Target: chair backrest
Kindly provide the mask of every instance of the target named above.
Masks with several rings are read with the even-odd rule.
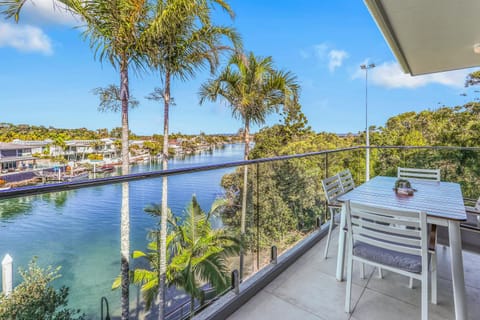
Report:
[[[340,179],[343,190],[344,193],[348,192],[354,189],[355,187],[355,183],[353,179],[352,175],[349,169],[346,169],[346,170],[340,172],[338,175]]]
[[[333,203],[338,196],[344,193],[343,190],[340,179],[338,175],[333,176],[322,180],[322,184],[327,201],[329,204]]]
[[[426,214],[419,211],[401,210],[382,207],[362,203],[346,201],[347,216],[347,227],[349,238],[352,246],[357,241],[380,248],[391,250],[397,252],[420,256],[422,257],[422,261],[428,257],[428,243]]]
[[[426,169],[406,168],[398,167],[397,172],[397,177],[399,178],[412,179],[418,179],[434,181],[440,181],[440,169]]]

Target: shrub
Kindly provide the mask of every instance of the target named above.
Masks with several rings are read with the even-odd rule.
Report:
[[[89,160],[103,160],[103,155],[101,154],[90,154],[87,156]]]
[[[57,320],[84,319],[84,315],[80,315],[80,310],[75,310],[67,308],[68,298],[68,287],[63,286],[57,290],[51,286],[51,282],[61,276],[59,273],[60,267],[54,269],[50,266],[45,269],[40,268],[36,263],[35,257],[29,264],[28,269],[19,268],[19,272],[23,279],[23,282],[17,286],[8,297],[0,293],[0,319],[14,319],[21,320],[34,319]]]

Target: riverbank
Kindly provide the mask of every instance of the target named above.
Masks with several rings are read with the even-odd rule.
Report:
[[[70,181],[74,181],[86,179],[93,179],[110,175],[121,174],[117,168],[121,166],[121,159],[117,158],[112,159],[98,160],[91,160],[87,159],[80,161],[71,161],[64,165],[52,161],[48,159],[39,159],[38,162],[42,168],[28,169],[2,174],[0,174],[0,180],[5,182],[0,187],[7,189],[40,184]],[[172,156],[172,161],[184,160],[188,157],[203,154],[212,154],[225,148],[227,144],[218,144],[214,145],[203,145],[195,149],[191,149],[185,152],[182,148]],[[130,157],[130,165],[136,165],[144,163],[156,163],[161,161],[161,157],[153,156],[149,154],[139,154]]]

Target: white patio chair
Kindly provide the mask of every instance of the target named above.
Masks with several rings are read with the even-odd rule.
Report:
[[[478,232],[480,232],[480,198],[478,198],[476,202],[475,202],[471,200],[465,202],[471,202],[475,205],[474,206],[470,206],[466,205],[465,209],[467,216],[467,220],[465,223],[461,223],[461,228],[470,230]]]
[[[324,259],[326,259],[328,254],[329,245],[334,224],[335,220],[335,213],[340,211],[342,204],[337,202],[336,199],[339,195],[343,194],[343,190],[340,179],[338,175],[333,176],[322,180],[322,184],[325,196],[327,201],[327,205],[330,213],[330,224],[327,237],[327,241],[324,253]]]
[[[343,193],[349,192],[355,188],[355,183],[353,179],[352,175],[349,169],[339,172],[338,175],[340,179],[343,190]],[[365,273],[364,264],[362,264],[361,267],[361,278],[364,279],[365,277]],[[382,268],[378,268],[378,275],[380,279],[383,278]]]
[[[397,167],[397,177],[399,178],[417,180],[422,180],[435,181],[439,182],[441,177],[440,173],[440,169],[425,169],[409,168]],[[433,242],[429,245],[433,248],[436,246],[436,225],[432,225],[431,232],[431,238]],[[410,278],[409,284],[409,288],[413,289],[413,278]]]
[[[349,169],[346,169],[346,170],[339,172],[338,175],[340,179],[343,191],[343,193],[349,192],[355,188],[355,183],[353,179],[352,175]]]
[[[398,167],[397,170],[397,177],[399,178],[410,179],[419,179],[423,180],[440,181],[440,169],[426,169],[406,168]]]
[[[428,268],[429,264],[428,235],[426,213],[417,211],[397,210],[360,203],[346,201],[347,233],[347,277],[345,311],[350,313],[351,307],[351,296],[353,261],[365,263],[420,280],[421,284],[421,320],[428,320],[428,289],[429,275]],[[436,304],[436,260],[431,253],[432,275],[432,302]]]

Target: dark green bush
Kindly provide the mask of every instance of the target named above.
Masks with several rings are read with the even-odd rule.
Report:
[[[59,273],[60,267],[54,268],[50,266],[45,269],[40,268],[36,263],[35,257],[29,264],[28,269],[19,268],[19,272],[23,279],[23,282],[17,286],[9,296],[0,293],[0,319],[30,320],[34,319],[57,320],[84,319],[84,315],[80,315],[80,310],[75,310],[67,308],[68,298],[68,287],[63,286],[57,290],[50,283],[61,276]]]

